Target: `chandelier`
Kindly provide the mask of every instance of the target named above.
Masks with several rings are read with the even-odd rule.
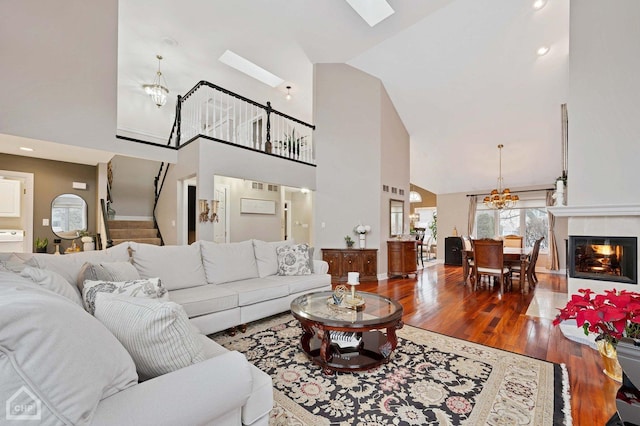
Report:
[[[167,95],[169,91],[166,86],[166,81],[160,69],[160,62],[163,58],[161,55],[155,55],[158,60],[158,70],[152,84],[147,84],[143,85],[144,90],[151,98],[158,108],[166,104],[167,99]]]
[[[520,196],[513,194],[513,196],[508,188],[502,189],[503,183],[503,179],[501,171],[501,151],[504,145],[500,144],[498,145],[499,153],[499,175],[497,185],[497,189],[493,189],[490,194],[484,198],[484,204],[488,207],[494,209],[501,209],[514,207]]]

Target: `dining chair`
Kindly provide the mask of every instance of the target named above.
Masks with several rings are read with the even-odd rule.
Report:
[[[475,275],[474,290],[477,288],[481,275],[493,276],[500,281],[500,289],[502,295],[506,286],[511,287],[511,273],[509,268],[504,266],[503,241],[499,240],[485,239],[473,240],[473,246],[475,269]]]
[[[473,243],[472,239],[468,236],[461,236],[463,253],[463,263],[464,261],[463,268],[464,282],[466,283],[471,278],[475,276],[475,271],[474,269],[475,265],[473,255]]]
[[[523,246],[523,236],[510,234],[503,237],[504,245],[504,247],[509,247],[522,248]]]
[[[532,287],[538,282],[537,276],[535,274],[535,268],[540,250],[541,244],[545,237],[543,236],[534,242],[534,245],[531,252],[528,257],[526,264],[526,271],[525,269],[526,278],[529,282],[529,286]],[[521,264],[514,264],[510,266],[512,273],[521,274]]]
[[[425,230],[423,229],[416,229],[416,233],[417,255],[417,264],[422,264],[420,265],[424,266],[424,256],[423,258],[424,250],[424,246]]]

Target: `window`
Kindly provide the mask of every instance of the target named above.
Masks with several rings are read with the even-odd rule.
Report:
[[[540,249],[542,253],[548,249],[548,216],[545,204],[545,200],[540,199],[536,200],[521,200],[518,204],[517,208],[498,210],[487,209],[484,204],[479,203],[476,214],[475,231],[476,238],[494,238],[512,234],[524,236],[524,243],[525,247],[532,248],[536,240],[543,236],[546,238],[542,241]]]

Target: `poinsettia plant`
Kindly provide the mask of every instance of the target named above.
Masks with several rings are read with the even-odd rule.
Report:
[[[557,325],[561,322],[568,319],[576,319],[577,326],[584,329],[585,334],[593,333],[597,334],[596,340],[605,340],[615,346],[621,337],[640,338],[640,293],[627,291],[605,290],[605,294],[596,294],[590,289],[580,289],[578,294],[574,294],[564,308],[560,309],[560,313],[556,317],[552,324]]]

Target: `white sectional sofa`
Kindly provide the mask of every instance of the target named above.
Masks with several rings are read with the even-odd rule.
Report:
[[[165,424],[266,425],[273,400],[271,378],[246,361],[240,353],[228,351],[204,336],[288,310],[292,299],[303,293],[331,289],[327,263],[313,259],[313,275],[279,276],[276,248],[289,242],[269,243],[255,240],[237,243],[222,244],[200,241],[188,246],[154,246],[129,242],[106,250],[58,256],[42,254],[0,254],[0,260],[6,268],[19,270],[22,262],[33,267],[54,272],[70,284],[76,284],[85,263],[131,262],[142,278],[159,278],[168,291],[169,299],[183,307],[193,325],[200,330],[206,360],[140,383],[127,361],[114,366],[114,357],[127,358],[126,351],[100,322],[80,307],[43,287],[13,273],[0,272],[0,369],[3,379],[0,383],[0,399],[6,400],[19,385],[36,394],[43,403],[42,414],[49,420],[41,424],[93,424],[104,425]],[[103,385],[98,392],[76,402],[73,395],[88,393],[83,387],[92,378],[84,373],[93,368],[112,378],[111,387]],[[86,340],[82,333],[90,333],[92,337]],[[26,331],[20,331],[21,322]]]

